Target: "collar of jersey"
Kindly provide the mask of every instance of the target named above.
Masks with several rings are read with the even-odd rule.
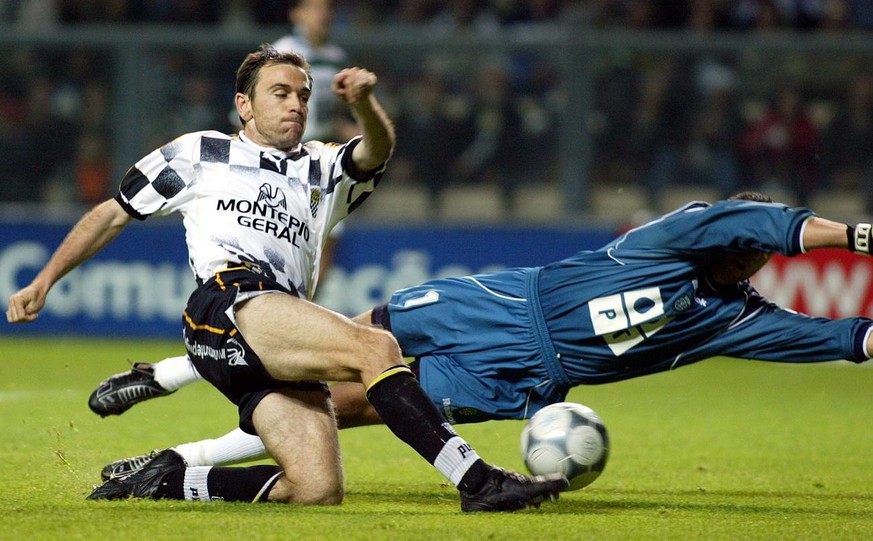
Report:
[[[291,152],[285,152],[275,148],[262,146],[256,143],[241,131],[238,133],[240,140],[257,148],[264,152],[282,157],[283,158],[293,158],[301,153],[302,149],[302,143],[299,143]]]

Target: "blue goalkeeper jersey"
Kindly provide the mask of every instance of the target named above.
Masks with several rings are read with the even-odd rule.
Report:
[[[755,250],[792,256],[802,252],[801,236],[805,221],[814,214],[808,209],[791,208],[781,204],[743,201],[723,201],[711,205],[697,201],[628,232],[597,251],[585,251],[536,271],[535,292],[530,298],[544,325],[543,345],[554,360],[545,359],[556,381],[568,385],[609,382],[671,369],[717,355],[785,362],[810,362],[840,359],[866,361],[864,343],[871,321],[863,318],[836,320],[809,317],[780,308],[763,297],[746,281],[728,286],[716,286],[706,279],[706,267],[726,252]]]
[[[864,346],[872,321],[861,317],[838,320],[802,315],[775,305],[757,293],[747,281],[720,287],[707,280],[707,270],[727,251],[755,250],[792,256],[801,252],[802,228],[813,212],[777,204],[725,200],[716,204],[694,203],[630,231],[599,250],[580,252],[564,260],[540,267],[510,269],[489,274],[437,279],[396,292],[388,304],[389,325],[405,354],[416,358],[421,385],[451,423],[465,423],[489,419],[526,418],[544,406],[564,399],[569,389],[575,385],[607,383],[673,369],[717,355],[782,362],[811,362],[845,359],[858,362],[868,359]]]

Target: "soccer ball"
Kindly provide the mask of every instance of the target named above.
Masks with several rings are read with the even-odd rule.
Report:
[[[554,473],[563,473],[570,482],[569,490],[578,490],[592,483],[604,470],[609,455],[609,440],[606,428],[599,416],[591,409],[581,404],[565,402],[550,405],[540,410],[528,421],[521,434],[521,453],[526,466],[531,473],[535,475]]]

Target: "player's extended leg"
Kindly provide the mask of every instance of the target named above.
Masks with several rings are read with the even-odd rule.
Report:
[[[182,387],[198,381],[202,381],[202,377],[195,369],[187,356],[167,358],[157,363],[135,362],[129,371],[115,374],[102,381],[89,397],[89,406],[92,411],[104,417],[111,415],[120,415],[135,405],[149,399],[169,395]]]
[[[206,439],[177,445],[169,448],[179,454],[189,466],[221,466],[262,459],[270,458],[260,437],[245,432],[239,428],[235,428],[223,436],[213,439]],[[104,466],[101,471],[101,480],[105,481],[126,477],[140,470],[154,458],[161,450],[156,450],[145,454],[125,458],[114,461]]]
[[[164,359],[156,363],[138,362],[133,364],[130,370],[112,375],[101,382],[89,397],[89,409],[102,416],[120,415],[138,403],[154,398],[168,395],[185,386],[203,379],[186,355]],[[340,428],[382,423],[377,414],[369,416],[370,422],[363,418],[359,421],[350,416],[344,417],[340,408],[337,415]],[[371,325],[373,311],[369,310],[357,316],[352,320],[364,325]],[[362,387],[358,395],[359,401],[352,405],[357,408],[369,406]],[[366,415],[371,412],[360,412]]]
[[[340,315],[298,298],[268,294],[253,298],[237,309],[236,320],[246,341],[259,356],[268,373],[276,379],[292,381],[306,379],[365,383],[368,399],[392,432],[432,464],[462,491],[462,509],[469,511],[518,509],[537,504],[546,496],[554,497],[568,485],[564,476],[528,478],[491,467],[479,458],[474,449],[456,433],[440,414],[404,362],[398,344],[390,334],[376,328],[355,323]]]
[[[539,504],[546,497],[553,497],[568,486],[564,476],[535,477],[530,478],[489,466],[481,460],[473,449],[451,429],[425,394],[402,359],[396,341],[386,332],[354,323],[339,315],[296,298],[283,295],[266,294],[256,297],[237,307],[236,323],[246,341],[257,354],[267,372],[276,379],[291,381],[316,379],[367,382],[367,397],[394,433],[423,456],[461,490],[462,509],[466,511],[490,511],[513,510]],[[199,468],[185,468],[181,456],[171,451],[165,451],[138,473],[119,481],[110,481],[91,495],[96,498],[125,494],[152,497],[188,497],[179,487],[182,480],[190,486],[189,471]],[[276,476],[269,466],[248,468],[215,468],[208,476],[213,479],[220,474],[225,480],[222,486],[248,487],[249,492],[259,489],[255,498],[260,499]],[[281,464],[294,458],[284,456],[286,447],[268,437],[268,449]],[[275,498],[280,501],[288,501],[278,488]],[[125,490],[113,490],[120,484]]]

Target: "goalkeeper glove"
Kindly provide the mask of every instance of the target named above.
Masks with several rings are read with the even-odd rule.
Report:
[[[852,252],[870,255],[871,243],[871,224],[867,223],[858,223],[855,227],[849,226],[847,227],[848,247]]]

